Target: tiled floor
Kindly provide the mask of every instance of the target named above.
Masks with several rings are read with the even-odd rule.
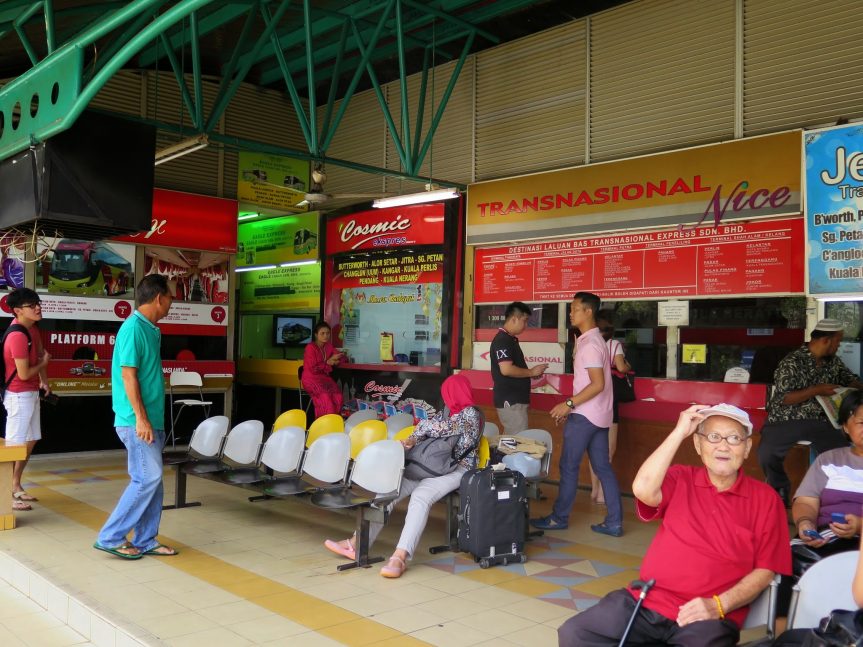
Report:
[[[79,646],[92,645],[92,643],[11,585],[0,579],[0,644],[4,647],[22,647],[69,646],[74,645]]]
[[[436,506],[417,556],[401,580],[382,579],[375,568],[336,572],[337,558],[321,546],[324,537],[343,538],[352,531],[353,519],[290,500],[247,502],[248,491],[201,479],[189,478],[189,499],[202,501],[202,506],[164,512],[161,540],[182,550],[178,557],[125,561],[91,549],[96,533],[125,485],[124,453],[103,453],[87,455],[35,457],[25,475],[28,489],[40,499],[32,512],[19,514],[17,530],[0,533],[0,551],[26,562],[30,568],[123,626],[143,643],[175,645],[440,645],[556,645],[556,627],[569,616],[635,577],[640,558],[656,527],[635,521],[631,499],[625,500],[627,535],[617,539],[593,534],[588,526],[601,520],[605,509],[587,504],[587,494],[580,492],[569,530],[553,532],[528,544],[528,563],[483,570],[460,554],[429,554],[427,547],[443,541],[442,506]],[[43,642],[13,633],[8,643],[2,632],[10,623],[0,614],[0,645],[73,645],[74,631],[51,631],[50,621],[33,634]],[[388,554],[393,548],[403,517],[398,512],[380,537],[375,554]],[[547,487],[549,499],[534,506],[535,514],[545,513],[557,490]],[[34,611],[24,598],[15,624]],[[173,472],[166,470],[166,500],[172,496]],[[0,591],[19,598],[4,582],[0,572]],[[1,604],[0,609],[8,616],[18,606]]]

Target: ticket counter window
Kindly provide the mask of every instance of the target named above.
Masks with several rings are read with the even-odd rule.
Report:
[[[863,301],[837,301],[825,303],[825,317],[837,319],[844,324],[844,330],[843,341],[840,345],[838,354],[848,368],[859,376],[863,370],[863,361],[861,361],[861,348],[863,344]]]

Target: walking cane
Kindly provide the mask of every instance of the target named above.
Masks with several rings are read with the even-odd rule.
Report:
[[[655,585],[656,581],[655,579],[651,579],[646,582],[640,580],[636,580],[630,583],[631,588],[641,590],[634,609],[620,641],[617,647],[625,647],[625,644],[637,614],[650,589]]]

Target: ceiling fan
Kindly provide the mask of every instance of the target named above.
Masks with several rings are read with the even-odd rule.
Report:
[[[361,199],[366,199],[370,200],[391,195],[387,193],[375,193],[373,194],[361,193],[330,194],[325,192],[324,185],[327,179],[327,175],[323,163],[315,163],[311,173],[311,185],[303,200],[296,204],[299,206],[309,206],[312,208],[316,208],[332,200]]]

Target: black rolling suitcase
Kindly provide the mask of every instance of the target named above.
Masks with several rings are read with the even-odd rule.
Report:
[[[523,474],[508,469],[496,470],[489,468],[470,470],[462,478],[459,494],[460,502],[458,537],[459,550],[470,553],[483,569],[498,564],[525,562],[527,558],[523,551],[526,535],[527,500]]]

